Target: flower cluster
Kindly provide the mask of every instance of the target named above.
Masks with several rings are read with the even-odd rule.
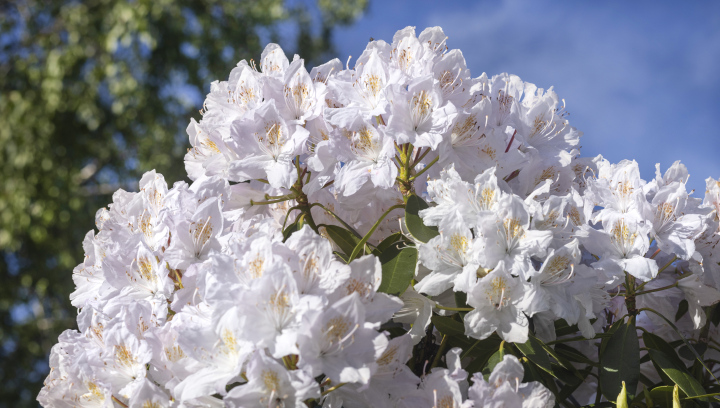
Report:
[[[637,162],[579,157],[580,132],[570,125],[558,95],[507,74],[472,77],[459,50],[449,50],[440,27],[425,29],[418,37],[412,26],[397,32],[391,43],[372,40],[352,68],[336,59],[308,71],[300,56],[289,60],[278,44],[267,45],[258,65],[241,60],[226,80],[213,82],[199,121],[192,120],[187,130],[192,145],[184,160],[192,184],[177,182],[171,189],[154,170],[143,175],[138,193],[117,191],[110,206],[97,212],[96,227],[84,240],[85,260],[73,272],[78,329],[64,332],[50,354],[51,371],[38,398],[42,406],[125,407],[410,407],[553,406],[555,402],[584,404],[618,398],[620,391],[636,396],[640,375],[651,385],[668,379],[662,361],[687,365],[663,344],[680,339],[689,348],[683,359],[701,362],[700,375],[717,372],[702,361],[720,360],[717,350],[706,347],[718,330],[720,291],[720,182],[708,178],[704,200],[686,191],[687,169],[679,162],[647,183],[640,178]],[[631,355],[620,369],[614,351],[624,344]],[[641,362],[639,342],[659,352]],[[638,340],[635,325],[641,325],[645,334]]]

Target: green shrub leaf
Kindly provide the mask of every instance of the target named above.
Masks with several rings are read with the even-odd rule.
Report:
[[[599,376],[602,393],[608,400],[614,400],[621,391],[623,380],[626,384],[628,398],[633,398],[639,379],[639,356],[640,352],[634,317],[630,317],[627,321],[621,324],[609,339],[605,348],[600,356],[600,369]]]
[[[352,253],[353,250],[360,240],[351,232],[341,227],[334,225],[326,225],[325,230],[329,238],[340,248],[342,252],[348,255]]]
[[[405,210],[405,223],[411,235],[416,239],[424,243],[425,243],[439,234],[437,227],[429,227],[424,224],[420,216],[418,215],[419,211],[429,207],[427,203],[421,198],[416,195],[410,195],[407,202]]]
[[[554,376],[555,376],[551,366],[551,362],[545,350],[544,350],[542,342],[534,336],[530,336],[527,342],[522,344],[516,343],[514,344],[518,349],[523,354],[532,362],[544,371]]]
[[[649,351],[651,358],[674,383],[679,386],[686,395],[690,397],[705,395],[706,393],[701,384],[693,377],[690,374],[684,366],[677,366],[673,363],[673,359],[669,357],[664,353],[654,349],[650,349]],[[701,398],[702,401],[707,401],[707,398]]]
[[[379,258],[382,265],[382,281],[377,291],[399,296],[405,291],[410,284],[414,276],[418,257],[418,252],[416,248],[412,247],[407,247],[400,249],[396,246],[391,246],[383,252]]]
[[[374,252],[378,256],[403,238],[402,234],[398,232],[391,235],[386,238],[378,244]]]

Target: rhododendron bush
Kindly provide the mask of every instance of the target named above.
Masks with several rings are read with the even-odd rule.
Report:
[[[372,40],[354,64],[335,59],[308,71],[299,55],[290,61],[278,45],[268,44],[258,63],[241,61],[224,81],[213,82],[199,122],[192,120],[187,129],[191,144],[184,162],[192,183],[178,182],[169,189],[163,176],[151,170],[140,181],[138,193],[116,191],[112,204],[96,213],[96,228],[84,238],[85,260],[73,272],[78,329],[64,332],[50,354],[51,371],[37,400],[46,407],[155,407],[430,407],[677,406],[708,406],[719,401],[720,302],[720,183],[710,178],[703,198],[687,192],[688,169],[678,162],[645,182],[635,162],[580,157],[580,132],[571,126],[558,95],[508,74],[472,76],[459,49],[449,50],[440,27],[425,29],[418,37],[410,26],[396,33],[391,43]]]

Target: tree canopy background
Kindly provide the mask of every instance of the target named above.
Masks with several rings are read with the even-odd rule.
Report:
[[[332,28],[352,23],[367,7],[367,0],[319,0],[315,3],[292,3],[279,0],[124,0],[40,1],[0,2],[0,253],[0,407],[36,406],[35,398],[48,372],[48,352],[63,330],[75,327],[76,312],[68,300],[74,286],[70,272],[82,259],[82,238],[94,225],[94,212],[111,202],[111,193],[120,188],[136,191],[138,177],[151,168],[164,174],[169,184],[186,178],[182,159],[189,144],[184,130],[191,117],[199,118],[199,106],[213,79],[224,79],[239,59],[258,59],[266,41],[279,42],[288,53],[301,53],[309,66],[332,53]]]

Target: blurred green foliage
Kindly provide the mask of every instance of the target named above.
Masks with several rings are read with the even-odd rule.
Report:
[[[119,188],[137,190],[136,181],[145,170],[156,169],[170,182],[186,179],[182,157],[189,145],[184,130],[191,116],[199,119],[198,108],[213,79],[224,79],[239,59],[259,59],[264,43],[292,37],[292,43],[280,41],[287,51],[298,52],[311,65],[330,52],[332,28],[353,22],[366,7],[367,0],[320,0],[316,3],[286,3],[282,0],[124,0],[36,1],[0,2],[0,255],[0,407],[36,406],[35,398],[48,371],[47,354],[62,330],[75,327],[75,313],[67,298],[74,287],[70,270],[82,260],[81,239],[93,227],[95,210],[110,203],[112,192]]]

